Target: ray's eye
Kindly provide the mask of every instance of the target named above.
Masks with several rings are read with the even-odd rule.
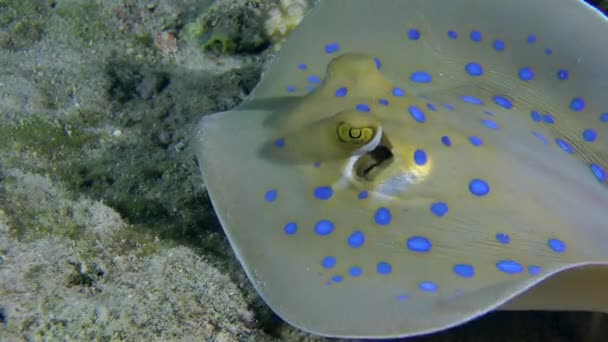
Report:
[[[339,139],[343,142],[351,144],[366,144],[370,142],[373,138],[375,133],[375,129],[371,127],[355,127],[347,123],[343,122],[337,126],[337,134]]]

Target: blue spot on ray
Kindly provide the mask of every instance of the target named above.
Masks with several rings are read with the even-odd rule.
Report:
[[[322,81],[320,77],[315,75],[309,75],[307,78],[308,82],[311,83],[316,84],[320,84]]]
[[[275,189],[271,189],[266,192],[264,198],[267,202],[273,202],[276,200],[277,196],[277,190]]]
[[[398,87],[394,87],[392,90],[392,92],[393,96],[400,97],[406,96],[405,95],[405,91],[402,89]]]
[[[348,272],[350,276],[354,277],[358,277],[362,275],[363,271],[361,267],[356,266],[352,266],[349,270]]]
[[[449,30],[447,33],[448,37],[453,40],[459,39],[458,38],[458,34],[457,32],[453,30]]]
[[[365,242],[365,234],[361,231],[355,231],[348,237],[347,242],[350,247],[355,248],[360,248]]]
[[[387,106],[389,105],[389,101],[386,99],[379,99],[378,102],[380,105]]]
[[[584,99],[580,98],[573,98],[569,106],[571,110],[578,112],[582,111],[585,107],[585,103]]]
[[[536,275],[540,274],[542,272],[542,268],[539,266],[535,265],[532,265],[528,266],[528,273],[533,276]]]
[[[505,49],[505,45],[504,41],[500,40],[494,40],[493,43],[493,48],[497,51],[503,51]]]
[[[473,30],[475,31],[471,31],[470,36],[471,41],[476,42],[478,42],[482,40],[482,33],[479,31]]]
[[[569,144],[565,141],[559,138],[555,139],[556,144],[561,148],[561,149],[570,154],[574,152],[574,150],[570,144]]]
[[[584,140],[588,142],[592,142],[596,140],[597,136],[597,132],[595,130],[591,129],[585,129],[582,135]]]
[[[546,48],[544,51],[546,55],[551,55],[553,54],[553,50],[550,48]]]
[[[307,65],[303,63],[302,63],[298,65],[298,69],[302,70],[306,70],[307,69]]]
[[[374,219],[377,225],[389,225],[392,219],[392,215],[389,209],[384,207],[379,207],[381,208],[378,208],[374,216]]]
[[[335,275],[331,278],[333,282],[338,283],[342,282],[343,281],[343,277],[339,275]]]
[[[497,233],[496,235],[496,239],[499,243],[504,244],[509,244],[510,242],[510,236],[504,233]]]
[[[530,114],[533,121],[538,122],[542,121],[542,115],[537,111],[532,110]]]
[[[296,87],[291,85],[286,87],[286,91],[291,93],[296,91]]]
[[[279,138],[277,139],[276,139],[274,143],[275,147],[279,148],[283,148],[285,145],[285,139],[283,138]]]
[[[457,264],[453,266],[453,272],[457,275],[464,278],[470,278],[474,277],[475,273],[475,270],[473,266],[469,264]]]
[[[315,189],[313,193],[316,198],[320,200],[327,200],[331,198],[333,194],[333,189],[329,186],[320,186]]]
[[[293,235],[297,233],[298,226],[297,225],[295,222],[289,222],[284,226],[284,230],[285,234],[289,235]]]
[[[547,244],[549,248],[553,251],[557,253],[564,253],[566,250],[566,244],[562,240],[555,238],[550,238],[552,239],[548,239]]]
[[[603,168],[598,165],[594,163],[593,162],[590,166],[590,169],[593,173],[598,181],[602,183],[607,181],[607,176],[606,172]]]
[[[362,200],[368,198],[368,191],[362,190],[364,191],[361,191],[358,195],[358,199]]]
[[[518,74],[519,78],[523,81],[529,81],[534,79],[535,75],[534,71],[529,67],[522,67],[521,69],[520,67]]]
[[[499,95],[497,95],[493,97],[493,101],[498,105],[505,108],[506,109],[511,109],[513,106],[512,102],[507,98],[503,96]]]
[[[444,216],[448,213],[449,209],[447,204],[443,202],[434,202],[433,204],[432,202],[430,209],[433,214],[439,217],[443,217]]]
[[[513,260],[501,260],[496,263],[496,267],[501,271],[508,274],[517,274],[523,272],[524,268],[521,264]]]
[[[430,83],[432,80],[432,75],[429,73],[425,71],[416,71],[411,74],[410,79],[412,82],[419,83]]]
[[[428,281],[423,281],[418,284],[419,289],[425,292],[435,292],[438,290],[439,286],[436,284],[432,282]]]
[[[499,125],[495,122],[491,120],[487,119],[482,120],[482,122],[485,126],[491,129],[499,129]]]
[[[450,145],[451,147],[451,141],[449,137],[447,136],[443,136],[441,139],[441,141],[444,145],[449,147]]]
[[[335,257],[331,256],[326,256],[322,261],[321,263],[322,267],[326,269],[330,269],[334,267],[337,263],[337,261]]]
[[[406,242],[406,246],[410,251],[420,253],[424,253],[429,252],[432,248],[432,244],[430,240],[428,238],[420,236],[414,236],[409,238]]]
[[[431,103],[427,103],[427,108],[432,111],[437,111],[437,110],[436,106]]]
[[[325,52],[329,54],[331,54],[339,51],[340,50],[340,46],[339,43],[335,42],[333,42],[331,43],[326,45],[325,48]]]
[[[469,185],[469,189],[472,194],[478,196],[483,196],[487,195],[490,191],[490,187],[488,183],[485,180],[481,179],[474,179],[470,181]]]
[[[414,160],[417,165],[425,165],[427,161],[427,156],[425,151],[419,149],[414,152]]]
[[[599,115],[601,116],[599,118],[601,122],[608,122],[608,112],[606,112]]]
[[[378,262],[376,266],[376,270],[378,274],[384,275],[388,275],[389,274],[392,272],[392,266],[387,262]]]
[[[368,105],[364,104],[357,104],[355,107],[355,109],[362,112],[368,113],[372,110],[371,109]]]
[[[424,123],[426,120],[425,114],[424,114],[423,110],[416,106],[411,106],[407,109],[414,120],[420,123]]]
[[[348,91],[349,90],[345,87],[341,87],[336,90],[335,95],[337,97],[343,97],[347,95]]]
[[[466,96],[461,96],[461,99],[465,102],[476,105],[482,105],[484,104],[483,100],[480,99],[476,97],[465,95]]]
[[[319,220],[315,225],[314,229],[316,234],[323,236],[328,235],[332,233],[334,229],[334,225],[332,221],[328,220]]]
[[[408,38],[411,40],[419,40],[421,36],[420,31],[414,28],[410,28],[412,29],[409,29],[407,35],[408,33]]]
[[[560,80],[567,80],[569,78],[569,74],[568,70],[564,69],[561,69],[557,71],[557,78]]]
[[[546,123],[551,125],[552,124],[555,122],[555,118],[550,114],[545,114],[543,115],[542,116],[542,120]]]
[[[537,39],[535,35],[529,35],[527,38],[527,43],[531,44],[535,43]]]
[[[469,139],[470,143],[475,146],[481,146],[483,144],[483,140],[480,137],[476,136],[470,136]]]
[[[382,66],[382,65],[381,61],[377,58],[373,58],[374,61],[376,65],[377,70],[380,70]]]
[[[478,63],[474,62],[471,62],[465,65],[465,71],[471,76],[481,76],[484,72],[484,70],[482,66]]]

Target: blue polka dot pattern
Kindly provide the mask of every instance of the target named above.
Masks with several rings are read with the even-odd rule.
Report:
[[[456,109],[455,108],[453,105],[449,104],[442,104],[442,108],[443,107],[448,110],[452,111]]]
[[[328,54],[332,54],[339,51],[340,50],[340,46],[339,43],[335,42],[333,42],[331,43],[326,45],[325,48],[325,52]]]
[[[386,99],[379,99],[378,102],[380,105],[387,106],[389,105],[389,101]]]
[[[542,134],[536,131],[532,131],[532,134],[538,139],[542,142],[547,145],[551,144],[550,143],[546,137]]]
[[[433,204],[432,202],[430,209],[432,213],[438,217],[442,217],[446,215],[448,213],[449,209],[447,204],[443,202],[434,202]]]
[[[358,199],[363,200],[363,199],[367,199],[369,195],[368,193],[369,192],[364,190],[360,192],[359,191],[358,198]]]
[[[378,274],[383,275],[387,275],[391,273],[392,273],[392,266],[387,262],[378,262],[376,266],[376,270]]]
[[[513,105],[511,101],[507,98],[503,96],[497,95],[493,97],[494,104],[495,103],[500,106],[505,108],[506,109],[512,109]]]
[[[349,270],[348,272],[350,276],[354,277],[358,277],[362,275],[363,273],[363,271],[361,267],[356,266],[352,266]]]
[[[331,234],[334,230],[334,225],[332,221],[328,220],[319,220],[315,225],[314,229],[316,234],[321,236],[325,236]]]
[[[337,262],[336,258],[332,256],[326,256],[322,261],[321,263],[322,267],[326,269],[330,269],[336,266]]]
[[[560,80],[567,80],[569,78],[569,74],[568,70],[564,69],[561,69],[557,71],[557,78]]]
[[[372,110],[371,109],[368,105],[364,104],[357,104],[355,107],[355,109],[362,112],[368,113]]]
[[[521,264],[513,260],[501,260],[496,263],[496,265],[497,269],[507,274],[517,274],[523,272],[524,268]]]
[[[432,244],[430,240],[428,238],[420,236],[414,236],[409,238],[406,242],[406,245],[407,249],[413,252],[420,253],[425,253],[429,252],[432,248]]]
[[[490,187],[488,183],[485,181],[481,179],[474,179],[470,181],[469,185],[469,189],[472,194],[479,197],[487,195],[490,191]]]
[[[414,160],[417,165],[421,166],[426,164],[427,162],[427,155],[425,151],[419,149],[414,152]]]
[[[436,106],[431,103],[427,103],[427,108],[432,111],[437,111],[437,110]]]
[[[450,138],[447,136],[443,136],[442,138],[441,136],[441,141],[444,145],[449,147],[452,144]]]
[[[320,200],[327,200],[331,198],[333,194],[333,190],[331,187],[327,186],[320,186],[316,188],[315,189],[313,193],[316,198]]]
[[[457,275],[464,278],[470,278],[474,277],[475,273],[475,270],[473,266],[469,264],[457,264],[453,266],[453,272]]]
[[[470,143],[474,146],[481,146],[483,144],[483,140],[480,137],[476,136],[470,136],[469,139]]]
[[[606,123],[604,122],[608,122],[608,112],[600,114],[600,118],[599,116],[601,122]]]
[[[496,240],[500,243],[505,245],[510,243],[510,236],[504,233],[497,233],[496,236]]]
[[[365,242],[365,234],[361,231],[355,231],[348,237],[347,242],[350,247],[355,248],[360,248]]]
[[[339,275],[333,275],[335,276],[331,276],[333,277],[331,278],[333,282],[338,283],[342,282],[343,281],[343,277]]]
[[[283,148],[285,145],[285,139],[283,138],[279,138],[277,139],[276,139],[274,143],[275,147],[279,148]]]
[[[585,141],[588,142],[593,142],[595,141],[597,137],[597,133],[595,130],[591,129],[585,129],[583,132],[582,136]]]
[[[550,238],[552,239],[548,239],[547,244],[549,248],[553,251],[557,253],[562,253],[566,252],[566,245],[562,240],[555,238]]]
[[[458,35],[459,36],[457,32],[453,30],[449,30],[447,33],[448,37],[453,40],[454,40],[458,39]]]
[[[276,189],[271,189],[266,192],[264,198],[267,202],[273,202],[277,199],[278,193]]]
[[[527,43],[531,44],[535,43],[537,39],[535,35],[529,35],[527,38]]]
[[[428,281],[423,281],[419,283],[418,286],[421,291],[428,292],[435,292],[438,290],[439,286],[436,284],[432,282]]]
[[[429,73],[425,71],[416,71],[411,74],[410,79],[412,82],[419,83],[428,83],[432,82],[432,75]]]
[[[605,182],[606,182],[607,178],[606,172],[603,168],[598,165],[594,163],[593,162],[590,166],[590,169],[598,181],[602,183]]]
[[[346,87],[341,87],[336,90],[335,95],[337,97],[343,97],[347,95],[348,91]]]
[[[519,69],[518,75],[521,81],[529,81],[534,79],[535,75],[534,71],[529,67],[523,67]]]
[[[553,54],[553,50],[550,48],[546,48],[544,52],[545,52],[546,55],[551,55]]]
[[[287,86],[286,89],[286,91],[291,93],[296,91],[297,90],[295,86],[289,85],[291,86]]]
[[[289,235],[293,235],[297,233],[298,227],[298,225],[294,222],[289,222],[284,226],[284,230],[285,234]]]
[[[402,89],[398,87],[394,87],[392,91],[393,96],[397,97],[401,97],[405,96],[405,91]]]
[[[473,30],[475,31],[471,31],[470,36],[471,41],[476,42],[480,42],[482,39],[482,33],[479,31]]]
[[[302,63],[298,65],[298,69],[303,70],[301,71],[307,70],[307,65],[303,63]]]
[[[550,114],[545,114],[543,115],[542,116],[542,120],[546,123],[551,125],[552,124],[555,122],[555,118]]]
[[[380,207],[376,212],[374,216],[374,221],[375,219],[376,224],[386,226],[384,225],[389,225],[392,219],[392,215],[389,209],[384,207]]]
[[[478,63],[472,62],[471,62],[465,65],[465,71],[471,76],[479,76],[483,75],[484,71],[483,67]]]
[[[542,120],[542,115],[537,111],[532,110],[530,115],[531,115],[532,120],[536,122],[541,122]]]
[[[423,110],[416,106],[410,106],[408,109],[409,112],[412,118],[416,121],[420,123],[424,123],[426,120],[425,114],[423,111]]]
[[[411,40],[419,40],[421,36],[421,35],[418,29],[413,28],[408,30],[408,38]]]

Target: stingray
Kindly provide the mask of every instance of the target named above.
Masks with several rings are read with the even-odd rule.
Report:
[[[493,310],[555,310],[608,312],[608,64],[608,23],[601,13],[579,0],[521,0],[499,1],[473,0],[323,0],[307,14],[266,69],[258,86],[236,109],[203,117],[195,133],[194,148],[214,209],[244,270],[264,301],[285,321],[309,333],[338,337],[383,338],[413,336],[443,330],[470,321]]]

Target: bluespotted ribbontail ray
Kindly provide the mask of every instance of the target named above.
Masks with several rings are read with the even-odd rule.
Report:
[[[608,21],[597,11],[577,0],[398,0],[322,0],[291,35],[249,99],[233,110],[208,116],[201,121],[194,145],[212,202],[233,249],[260,295],[279,316],[303,330],[326,336],[359,337],[411,336],[450,328],[496,309],[608,311],[608,211],[608,65]]]

